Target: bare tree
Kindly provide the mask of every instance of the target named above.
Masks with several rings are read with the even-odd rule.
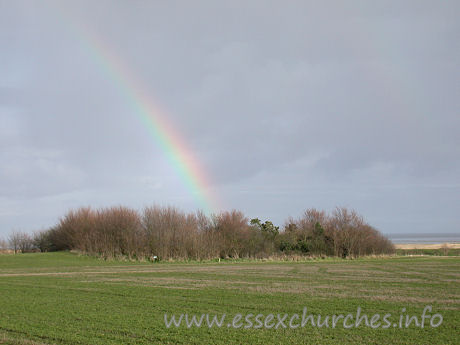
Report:
[[[18,253],[20,246],[21,235],[19,231],[13,230],[8,237],[8,242],[10,247],[14,252],[14,254]]]
[[[7,242],[3,239],[0,239],[0,251],[4,251],[8,250],[8,246]]]
[[[10,246],[13,250],[15,254],[19,252],[25,253],[28,252],[32,251],[34,249],[34,245],[33,238],[28,234],[24,232],[13,230],[15,231],[12,231],[8,238],[8,241]]]
[[[245,245],[250,237],[250,228],[248,224],[248,220],[241,211],[234,210],[230,212],[224,212],[216,216],[214,220],[215,231],[217,232],[220,242],[220,257],[229,257],[238,258],[246,254],[248,254]]]
[[[33,251],[35,249],[34,246],[33,238],[28,234],[24,232],[22,232],[21,234],[20,232],[20,237],[19,248],[22,253],[25,253]]]

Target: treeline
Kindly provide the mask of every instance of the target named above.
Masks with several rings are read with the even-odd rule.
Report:
[[[344,208],[337,208],[330,214],[310,208],[299,219],[288,219],[281,231],[269,221],[262,222],[258,219],[249,220],[242,212],[234,211],[208,216],[201,212],[193,213],[185,213],[173,207],[148,207],[141,212],[121,206],[101,209],[83,208],[70,211],[52,228],[39,232],[32,236],[22,233],[14,233],[10,238],[10,248],[21,252],[37,250],[44,251],[76,250],[92,255],[102,256],[106,258],[125,257],[136,259],[147,259],[155,257],[162,260],[169,259],[259,258],[275,255],[292,255],[296,254],[320,256],[353,257],[375,254],[389,254],[394,252],[394,245],[377,230],[365,222],[362,216],[351,210]]]

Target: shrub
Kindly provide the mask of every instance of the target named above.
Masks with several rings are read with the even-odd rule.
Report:
[[[36,233],[32,239],[21,233],[15,233],[10,236],[10,246],[17,251],[27,251],[37,247],[42,251],[67,250],[75,249],[90,254],[109,258],[122,256],[130,258],[148,258],[156,256],[160,259],[201,259],[250,257],[255,258],[268,257],[275,254],[297,254],[318,256],[333,255],[342,257],[389,253],[393,252],[394,248],[391,242],[363,220],[355,211],[337,207],[329,216],[326,212],[313,209],[306,210],[299,219],[288,219],[283,232],[269,220],[263,222],[256,218],[249,221],[242,212],[236,210],[225,212],[209,217],[201,212],[193,213],[185,213],[173,207],[147,207],[141,213],[129,208],[119,206],[94,210],[86,207],[70,211],[62,217],[56,225],[48,230]]]

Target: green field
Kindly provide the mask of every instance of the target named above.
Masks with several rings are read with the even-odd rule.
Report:
[[[143,263],[100,260],[70,253],[45,253],[37,254],[0,255],[0,343],[9,344],[352,344],[460,344],[460,257],[397,257],[350,260],[332,259],[297,262]],[[224,312],[228,321],[235,315],[262,314],[278,314],[301,315],[304,307],[313,315],[355,314],[358,306],[368,315],[392,313],[391,321],[398,322],[402,308],[406,308],[406,314],[420,316],[426,304],[433,307],[431,314],[440,313],[443,317],[443,323],[437,328],[430,327],[428,318],[423,329],[412,325],[407,328],[391,327],[386,329],[361,326],[345,329],[339,321],[337,328],[313,327],[309,324],[295,329],[285,328],[236,329],[223,326],[210,328],[206,326],[189,328],[185,326],[166,328],[163,314],[217,314],[220,318]]]

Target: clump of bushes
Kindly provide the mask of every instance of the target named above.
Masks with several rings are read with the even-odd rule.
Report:
[[[331,214],[313,209],[306,210],[302,216],[297,219],[289,218],[281,230],[270,221],[263,222],[257,218],[250,220],[241,212],[235,210],[208,216],[201,212],[187,213],[173,207],[147,207],[140,212],[123,206],[102,209],[82,208],[69,211],[52,228],[38,232],[33,236],[20,232],[14,232],[9,239],[9,247],[16,252],[76,250],[87,254],[110,258],[148,259],[154,257],[163,260],[171,259],[196,260],[224,258],[266,258],[272,256],[318,256],[355,257],[376,254],[390,254],[394,252],[394,245],[377,230],[364,221],[363,217],[354,211],[343,208],[336,208]]]
[[[285,231],[278,238],[280,250],[286,252],[294,252],[315,255],[320,255],[342,257],[356,257],[375,254],[387,254],[394,253],[395,249],[391,241],[370,225],[355,211],[344,208],[336,208],[331,214],[313,209],[307,209],[299,219],[289,219],[285,225]]]
[[[10,249],[15,253],[21,252],[24,253],[38,251],[35,245],[34,237],[25,232],[17,231],[13,231],[8,238],[9,249]]]

